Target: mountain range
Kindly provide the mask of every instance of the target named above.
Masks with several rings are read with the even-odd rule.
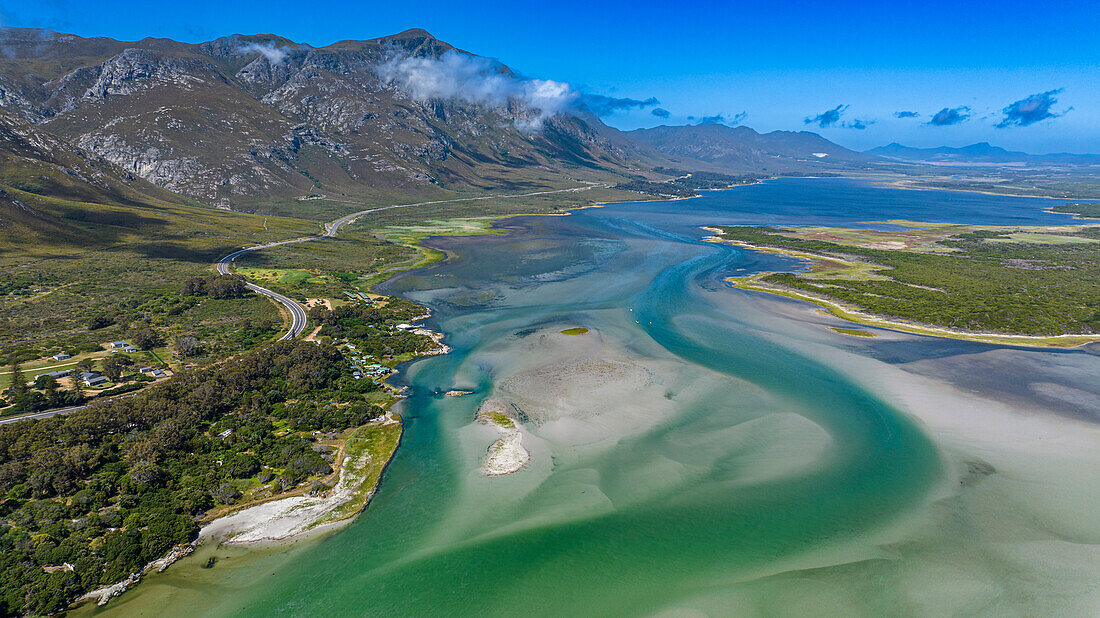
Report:
[[[1012,151],[992,145],[987,142],[982,142],[963,147],[914,148],[893,143],[866,151],[870,155],[913,162],[955,164],[976,163],[1001,164],[1057,165],[1100,165],[1100,155],[1063,153],[1043,154],[1033,154],[1017,151]]]
[[[507,66],[458,49],[417,28],[382,38],[312,47],[274,35],[235,35],[197,44],[149,38],[134,42],[61,34],[46,30],[3,28],[0,35],[0,131],[38,134],[69,153],[57,160],[92,161],[115,189],[145,193],[158,188],[184,197],[171,198],[233,210],[260,211],[274,204],[290,205],[306,197],[353,203],[568,185],[576,179],[614,181],[650,175],[655,167],[708,171],[786,171],[857,167],[876,158],[838,146],[811,132],[757,133],[750,128],[710,124],[620,132],[578,104],[544,113],[537,98],[517,95],[517,87],[552,83],[520,80]],[[487,99],[429,91],[427,96],[386,72],[396,59],[413,63],[414,70],[449,70],[458,61],[457,75],[443,75],[443,80],[476,79],[475,88],[512,84],[504,97]],[[471,74],[461,63],[469,61],[479,70]],[[69,179],[89,175],[72,169]]]
[[[627,136],[652,146],[664,155],[680,157],[708,163],[727,170],[750,171],[777,171],[862,164],[877,159],[874,155],[857,152],[838,145],[812,132],[775,131],[762,134],[746,126],[732,127],[717,123],[704,123],[687,126],[661,126],[627,132]]]

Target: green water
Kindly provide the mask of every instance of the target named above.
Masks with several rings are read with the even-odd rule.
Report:
[[[508,236],[440,241],[460,258],[390,283],[390,290],[429,304],[454,353],[413,363],[404,376],[410,387],[404,440],[370,508],[349,527],[325,538],[264,550],[206,548],[113,603],[111,611],[149,615],[566,615],[912,613],[937,605],[914,601],[895,565],[914,519],[928,520],[954,479],[943,452],[910,417],[842,369],[791,343],[807,325],[766,311],[757,298],[721,285],[721,277],[739,268],[775,268],[780,259],[698,242],[681,221],[674,226],[623,210],[586,211],[573,217],[523,220],[522,229]],[[511,376],[530,374],[555,356],[584,348],[586,355],[606,358],[648,378],[636,388],[611,383],[587,393],[562,384],[532,404],[571,412],[559,419],[527,422],[532,463],[513,476],[486,478],[478,470],[493,435],[474,423],[476,408]],[[912,553],[922,581],[931,581],[936,557],[968,533],[940,528]],[[456,386],[476,393],[456,399],[439,394]],[[576,338],[556,333],[574,325],[592,330]],[[213,570],[198,567],[210,554],[220,558]],[[828,332],[830,345],[845,345],[843,336]]]

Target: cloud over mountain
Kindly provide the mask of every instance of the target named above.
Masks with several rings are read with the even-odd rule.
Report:
[[[1057,89],[1031,95],[1015,102],[1003,108],[1002,112],[1004,116],[1000,122],[994,126],[998,128],[1006,128],[1012,126],[1018,126],[1022,127],[1031,125],[1043,120],[1056,118],[1073,109],[1070,108],[1060,113],[1053,112],[1052,108],[1057,102],[1057,95],[1061,93],[1063,89]]]
[[[839,123],[842,115],[847,109],[849,105],[839,105],[834,108],[821,113],[813,117],[808,117],[804,120],[804,124],[811,125],[811,124],[819,126],[821,128],[827,128],[835,126]]]
[[[898,111],[894,113],[895,117],[900,119],[907,118],[916,118],[920,116],[919,112],[911,111]]]
[[[651,110],[651,114],[657,117],[662,118],[667,118],[671,116],[669,110],[658,107]]]
[[[954,108],[943,108],[932,117],[927,124],[935,126],[948,126],[958,124],[966,120],[970,117],[970,108],[966,106],[961,106]]]
[[[486,58],[449,51],[438,57],[417,57],[399,54],[378,65],[377,72],[384,81],[394,84],[414,99],[425,101],[432,99],[457,99],[465,102],[502,108],[511,100],[523,101],[530,113],[516,124],[522,128],[532,130],[540,128],[543,121],[575,105],[580,95],[568,83],[551,80],[523,78],[513,75],[500,63]]]
[[[258,53],[265,57],[272,66],[279,65],[286,59],[288,52],[285,47],[277,47],[271,44],[262,44],[253,42],[239,46],[238,51],[243,54]]]
[[[743,111],[727,118],[723,113],[710,116],[701,116],[703,117],[690,116],[686,117],[688,121],[701,125],[706,124],[722,124],[730,126],[735,126],[741,123],[747,116],[747,112]]]

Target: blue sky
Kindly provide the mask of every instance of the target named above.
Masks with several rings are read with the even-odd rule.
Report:
[[[917,146],[962,145],[979,141],[1036,152],[1067,151],[1100,153],[1100,7],[1087,1],[913,2],[603,2],[565,0],[549,3],[435,1],[393,2],[312,1],[166,2],[103,0],[0,0],[0,22],[7,26],[37,26],[85,36],[101,35],[126,40],[154,36],[196,42],[234,33],[274,33],[318,47],[342,39],[366,39],[420,26],[462,49],[497,58],[525,75],[564,80],[587,92],[642,99],[656,97],[670,116],[659,119],[649,108],[611,115],[604,120],[621,128],[685,123],[707,116],[738,117],[757,130],[814,130],[843,145],[862,149],[894,141]],[[939,127],[929,122],[942,110],[958,110],[939,117],[961,121]],[[839,108],[838,114],[823,116],[826,126],[805,121]],[[1003,109],[1017,102],[1016,115],[1007,121]],[[896,118],[898,111],[917,112],[918,117]]]

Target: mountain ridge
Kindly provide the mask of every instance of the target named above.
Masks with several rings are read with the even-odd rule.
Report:
[[[791,169],[830,167],[836,164],[843,166],[873,162],[877,157],[842,147],[813,132],[805,131],[776,131],[760,133],[746,126],[731,127],[720,123],[703,123],[694,125],[673,126],[667,125],[630,131],[625,134],[652,146],[665,155],[693,158],[720,166],[725,169],[741,171],[781,171]]]
[[[905,146],[896,142],[864,151],[868,154],[909,161],[930,162],[960,162],[1052,164],[1067,165],[1100,165],[1100,154],[1055,153],[1033,154],[1020,151],[1013,151],[985,142],[980,142],[960,147],[941,146],[924,148]]]
[[[523,79],[503,63],[458,49],[419,28],[373,39],[337,41],[319,48],[273,34],[232,35],[194,44],[150,37],[132,43],[101,37],[87,38],[38,29],[0,29],[0,108],[150,183],[213,207],[242,211],[295,212],[311,208],[299,200],[310,195],[341,203],[372,203],[413,197],[431,199],[502,189],[559,188],[577,180],[619,181],[653,175],[656,167],[713,171],[779,171],[847,168],[873,159],[807,132],[774,132],[762,135],[744,127],[697,125],[646,130],[666,133],[668,139],[656,139],[653,133],[618,131],[578,105],[581,94],[558,82]],[[701,131],[719,135],[708,151],[669,146]],[[433,81],[421,96],[415,92],[434,71],[450,93]],[[545,86],[560,87],[565,95],[545,104]]]

